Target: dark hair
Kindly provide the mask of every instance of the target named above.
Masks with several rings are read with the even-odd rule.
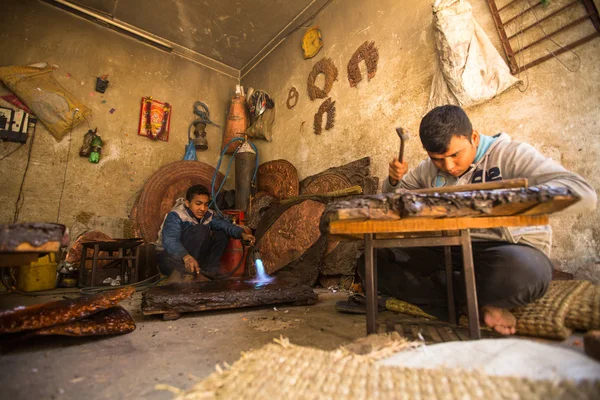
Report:
[[[445,153],[448,149],[453,136],[463,136],[467,138],[471,141],[472,129],[472,125],[468,117],[462,108],[452,105],[443,105],[435,108],[425,115],[420,124],[419,133],[422,144],[426,151],[434,153]]]
[[[210,199],[210,195],[208,189],[203,185],[197,184],[199,185],[194,185],[188,188],[187,192],[186,193],[186,200],[191,201],[192,201],[195,195],[207,195]]]

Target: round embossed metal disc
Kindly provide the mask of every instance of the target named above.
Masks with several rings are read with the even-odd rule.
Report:
[[[289,197],[293,197],[299,195],[299,184],[297,170],[291,163],[285,160],[273,160],[260,165],[258,169],[257,178],[257,185],[258,191],[268,192],[277,198],[281,200]]]
[[[324,173],[315,178],[302,188],[302,194],[322,194],[326,193],[351,187],[352,183],[344,175],[333,173]],[[333,240],[328,240],[326,254],[330,254],[335,249],[339,243],[339,241]]]
[[[352,186],[352,184],[345,176],[333,173],[327,173],[319,176],[314,179],[309,183],[303,187],[301,194],[322,194],[334,191],[348,188]]]
[[[160,168],[148,179],[140,195],[135,214],[142,237],[147,242],[153,242],[157,240],[159,230],[165,215],[169,212],[178,198],[184,197],[188,188],[193,185],[201,184],[207,187],[210,193],[212,179],[215,169],[208,164],[198,161],[176,161]],[[224,177],[219,171],[216,181],[217,186],[221,184]]]

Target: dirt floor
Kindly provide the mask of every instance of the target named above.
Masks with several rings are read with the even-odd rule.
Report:
[[[143,317],[140,308],[141,294],[136,294],[133,299],[121,303],[134,317],[138,328],[134,332],[120,336],[95,339],[87,338],[43,337],[17,344],[0,356],[0,382],[3,399],[138,399],[171,399],[172,393],[155,390],[155,384],[162,383],[188,389],[196,381],[212,373],[218,363],[232,363],[240,357],[240,352],[263,346],[281,335],[288,337],[294,344],[315,346],[324,349],[333,349],[365,335],[365,316],[336,313],[334,308],[335,302],[346,298],[347,294],[321,290],[317,305],[295,307],[285,306],[187,314],[175,321],[163,321],[157,317]],[[0,308],[4,309],[19,305],[31,304],[62,298],[58,296],[35,297],[3,294],[0,298]]]
[[[214,371],[217,364],[236,362],[242,352],[258,348],[281,336],[288,337],[292,343],[330,350],[366,335],[365,315],[343,314],[335,311],[335,301],[347,299],[348,293],[316,289],[319,296],[318,304],[311,306],[278,306],[186,314],[176,321],[164,321],[158,317],[144,317],[140,311],[141,294],[136,293],[133,298],[121,303],[134,317],[138,328],[134,332],[120,336],[93,338],[41,337],[7,346],[3,343],[3,353],[0,357],[0,382],[3,398],[10,399],[172,399],[171,392],[155,390],[155,384],[166,384],[185,389]],[[382,325],[390,324],[405,337],[416,340],[420,331],[427,343],[460,340],[468,340],[465,328],[460,329],[387,311],[379,314]],[[62,298],[62,295],[31,297],[5,293],[0,295],[0,310],[20,305],[28,305]],[[562,342],[535,340],[583,352],[581,335],[574,335]]]

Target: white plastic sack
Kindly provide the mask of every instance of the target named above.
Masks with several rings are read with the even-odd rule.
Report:
[[[521,81],[510,74],[510,70],[485,33],[473,17],[470,3],[463,0],[433,0],[433,22],[438,58],[438,67],[434,75],[428,107],[428,111],[439,105],[450,104],[459,105],[465,108],[486,102]]]
[[[553,344],[538,343],[527,339],[505,338],[503,339],[488,339],[459,342],[448,342],[424,346],[409,350],[402,351],[377,362],[381,365],[390,365],[411,368],[426,369],[449,368],[458,370],[478,370],[489,375],[518,377],[536,380],[597,380],[600,375],[600,364],[580,351],[565,347],[561,343]]]

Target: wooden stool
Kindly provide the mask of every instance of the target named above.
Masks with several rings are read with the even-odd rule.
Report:
[[[470,235],[470,229],[481,229],[485,228],[548,225],[548,215],[521,215],[519,216],[452,218],[415,218],[396,220],[334,221],[330,222],[330,235],[340,240],[349,239],[349,235],[363,235],[365,246],[366,285],[365,290],[367,305],[367,334],[377,333],[378,292],[377,287],[377,268],[374,248],[405,247],[445,247],[445,262],[447,282],[447,291],[450,322],[456,325],[456,311],[452,275],[452,266],[450,246],[462,246],[464,274],[469,322],[469,331],[471,339],[480,339],[479,313]],[[406,237],[398,238],[396,234],[417,235],[420,237]]]
[[[87,270],[85,265],[87,260],[92,260],[92,266],[90,287],[95,285],[99,260],[111,260],[111,264],[119,264],[121,281],[124,284],[134,283],[138,281],[139,271],[139,262],[140,246],[144,240],[140,238],[132,239],[117,239],[93,241],[82,241],[82,254],[79,271],[79,287],[85,287],[87,280]],[[109,256],[99,256],[100,251],[105,251],[109,253]],[[88,248],[92,250],[92,256],[88,257],[87,252]],[[117,251],[116,257],[112,254]]]

